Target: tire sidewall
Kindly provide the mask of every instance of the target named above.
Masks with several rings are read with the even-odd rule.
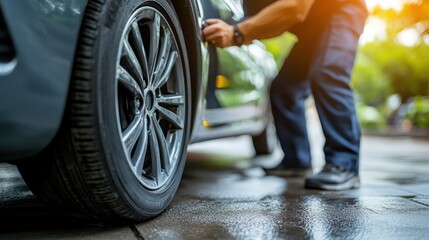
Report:
[[[96,76],[97,89],[98,93],[96,97],[97,108],[99,119],[99,131],[101,142],[101,149],[105,158],[106,169],[108,169],[107,176],[110,177],[118,193],[118,198],[126,204],[132,211],[144,216],[153,216],[158,214],[164,210],[171,201],[179,185],[183,170],[185,161],[185,152],[189,136],[190,122],[190,91],[189,68],[184,39],[176,14],[168,1],[162,0],[149,0],[147,1],[135,0],[124,1],[120,0],[112,0],[106,8],[106,11],[100,23],[100,33],[96,67],[97,71]],[[123,149],[117,114],[117,90],[116,69],[119,50],[121,43],[122,32],[128,20],[136,10],[143,6],[152,6],[161,12],[170,24],[176,37],[182,60],[183,70],[185,76],[186,116],[183,138],[183,145],[181,149],[177,165],[172,177],[160,188],[155,190],[151,190],[144,187],[140,181],[136,178],[130,167]]]

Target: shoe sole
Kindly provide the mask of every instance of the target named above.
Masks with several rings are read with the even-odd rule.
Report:
[[[307,180],[306,181],[305,187],[307,188],[316,189],[329,190],[334,191],[338,191],[352,189],[359,188],[360,186],[360,181],[359,177],[355,177],[343,183],[339,184],[330,184]]]

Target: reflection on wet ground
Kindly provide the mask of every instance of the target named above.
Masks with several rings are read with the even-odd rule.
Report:
[[[25,239],[45,238],[66,239],[260,239],[329,239],[333,238],[382,239],[426,239],[429,226],[429,141],[367,137],[363,138],[361,174],[362,184],[361,189],[338,192],[308,190],[303,188],[303,179],[267,176],[260,166],[275,165],[281,158],[280,150],[271,156],[254,157],[249,138],[241,137],[190,146],[186,169],[179,190],[171,205],[164,214],[152,220],[132,226],[112,228],[91,225],[60,215],[33,197],[20,178],[14,167],[7,165],[0,165],[0,239],[20,238]],[[315,161],[314,166],[316,170],[323,166],[322,155],[314,151]]]
[[[253,153],[243,137],[226,141],[219,141],[217,145],[204,144],[191,147],[185,174],[177,196],[172,205],[164,215],[152,221],[136,226],[149,239],[285,239],[289,238],[298,239],[364,238],[385,239],[396,239],[425,238],[429,225],[429,150],[429,142],[404,139],[365,138],[363,142],[362,189],[339,192],[308,190],[303,188],[303,179],[266,176],[261,166],[275,165],[282,157],[278,152],[268,157],[253,158]],[[315,169],[320,169],[323,165],[320,154],[315,153]],[[390,144],[386,150],[381,146],[385,143]]]
[[[7,164],[0,164],[0,239],[16,239],[21,237],[35,239],[42,239],[47,237],[54,238],[66,236],[70,238],[79,238],[89,236],[96,232],[108,232],[110,229],[97,229],[97,225],[83,220],[60,214],[49,206],[37,199],[28,189],[15,167]]]

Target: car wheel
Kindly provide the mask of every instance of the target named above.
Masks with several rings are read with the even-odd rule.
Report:
[[[178,187],[184,167],[185,153],[190,131],[190,85],[188,60],[185,47],[184,37],[176,13],[167,0],[93,0],[89,0],[80,34],[70,88],[68,105],[60,132],[49,148],[36,158],[18,165],[26,182],[34,193],[63,210],[82,216],[111,221],[126,220],[144,220],[157,215],[163,211],[171,201]]]
[[[270,120],[267,124],[263,131],[258,135],[252,136],[252,140],[255,151],[257,155],[265,155],[273,153],[275,149],[278,142],[278,138],[276,132],[275,126],[271,117]]]

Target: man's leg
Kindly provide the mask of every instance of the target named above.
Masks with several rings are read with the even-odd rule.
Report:
[[[354,63],[359,37],[362,31],[366,16],[366,10],[359,5],[353,4],[345,4],[339,8],[338,12],[333,14],[324,31],[317,48],[317,55],[314,60],[310,74],[311,87],[319,117],[326,140],[324,150],[327,167],[318,175],[308,178],[306,182],[307,187],[311,187],[332,190],[340,190],[355,187],[359,184],[358,177],[359,161],[360,129],[356,114],[353,92],[350,86],[350,76]]]
[[[271,85],[270,92],[272,110],[279,140],[284,153],[284,159],[278,168],[299,169],[311,169],[311,160],[310,147],[307,133],[305,113],[305,102],[310,94],[310,83],[308,78],[308,74],[310,67],[312,51],[311,52],[312,41],[310,37],[308,38],[300,38],[298,42],[291,51],[278,75]]]

